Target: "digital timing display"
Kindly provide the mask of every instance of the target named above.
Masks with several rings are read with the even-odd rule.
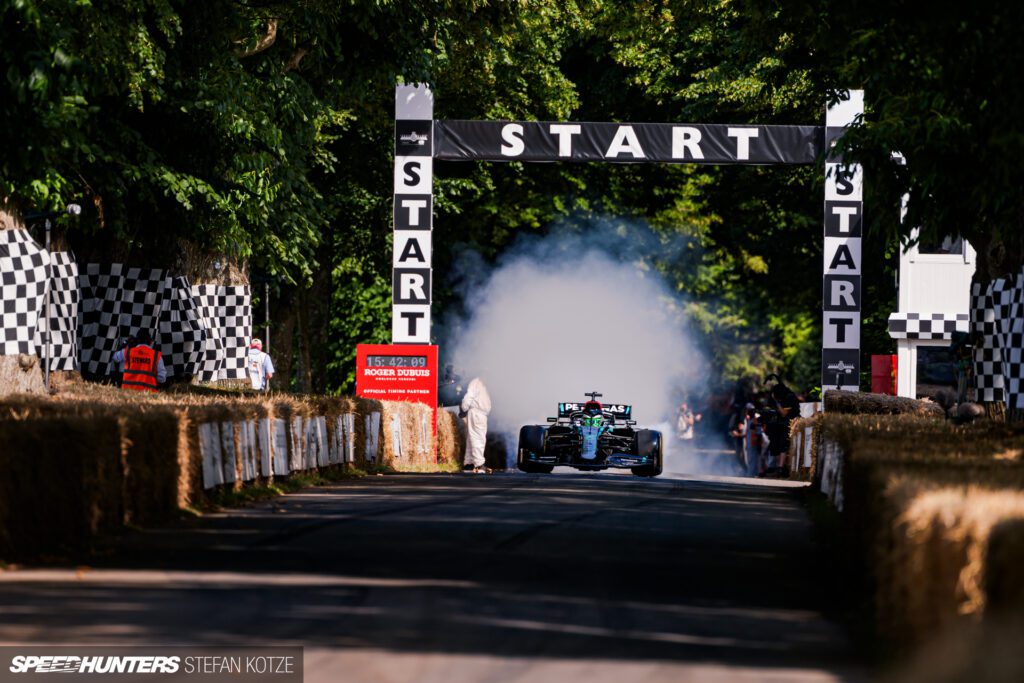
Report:
[[[366,358],[366,364],[367,368],[380,368],[384,367],[397,368],[425,368],[427,365],[427,356],[381,355],[368,355]]]

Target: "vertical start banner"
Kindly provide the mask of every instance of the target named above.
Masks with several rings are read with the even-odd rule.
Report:
[[[859,390],[860,378],[860,336],[862,287],[863,173],[860,164],[844,164],[841,156],[830,152],[825,162],[823,318],[822,371],[821,383],[823,392],[830,389]],[[831,150],[847,128],[855,123],[864,110],[864,90],[850,90],[847,98],[827,108],[825,137],[827,149]]]
[[[430,343],[432,266],[433,108],[433,95],[428,86],[422,85],[400,85],[396,87],[395,153],[393,211],[393,298],[392,343]]]

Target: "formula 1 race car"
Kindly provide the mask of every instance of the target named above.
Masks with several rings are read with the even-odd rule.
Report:
[[[632,406],[620,404],[602,404],[596,400],[603,394],[591,392],[586,394],[591,399],[584,403],[558,403],[558,417],[548,417],[549,426],[535,425],[524,426],[520,429],[517,456],[517,466],[521,471],[533,473],[550,473],[556,465],[570,466],[582,470],[602,470],[610,468],[629,468],[636,476],[657,477],[663,472],[663,438],[659,431],[647,429],[633,429],[637,422],[632,419]]]

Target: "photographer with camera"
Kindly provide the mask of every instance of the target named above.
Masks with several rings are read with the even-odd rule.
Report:
[[[786,476],[791,424],[799,415],[800,410],[799,401],[794,392],[785,385],[777,374],[771,374],[765,381],[775,380],[776,384],[770,390],[768,407],[765,412],[766,430],[770,439],[770,452],[768,466],[765,472],[766,475]]]

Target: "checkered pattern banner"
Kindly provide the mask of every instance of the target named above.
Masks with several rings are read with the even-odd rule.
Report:
[[[48,318],[45,314],[45,305],[40,311],[40,320],[36,338],[38,356],[45,361],[48,353],[52,360],[49,366],[51,371],[74,371],[78,366],[78,315],[80,294],[78,266],[73,254],[65,251],[50,252],[50,264],[49,269],[50,285],[49,298],[50,308]],[[47,340],[47,326],[51,329]]]
[[[32,238],[26,229],[0,230],[0,355],[34,354],[36,350],[35,341],[39,317],[43,309],[49,255]]]
[[[904,313],[897,312],[890,315],[889,320],[889,335],[895,339],[946,340],[951,340],[954,332],[968,333],[970,323],[968,314],[951,314],[936,313],[932,314]]]
[[[158,345],[163,357],[169,377],[190,377],[199,375],[200,366],[203,356],[207,333],[200,318],[199,311],[191,292],[191,287],[186,277],[169,277],[160,311]]]
[[[241,380],[246,378],[246,360],[247,348],[252,332],[251,298],[249,286],[194,285],[191,290],[200,318],[207,334],[198,377],[200,381],[207,382],[219,380]]]
[[[167,280],[164,270],[128,267],[121,264],[87,264],[85,273],[80,274],[81,300],[81,322],[79,340],[82,375],[91,379],[117,374],[112,359],[123,338],[134,336],[143,330],[155,337]]]
[[[991,284],[983,292],[981,284],[975,282],[972,286],[971,301],[972,331],[976,340],[974,351],[975,386],[978,401],[987,402],[1005,401],[1005,396],[1002,369],[1002,359],[996,335],[996,323]]]
[[[168,274],[165,270],[136,268],[118,264],[87,264],[81,273],[71,252],[47,252],[36,244],[26,230],[0,230],[0,355],[37,354],[45,360],[47,330],[49,326],[51,371],[80,369],[84,377],[94,379],[116,375],[112,356],[126,338],[148,331],[162,353],[169,377],[185,378],[196,377],[203,381],[246,378],[245,358],[252,331],[251,300],[249,286],[190,285],[187,278]],[[47,272],[50,278],[50,320],[44,319]]]
[[[992,283],[993,301],[996,308],[996,336],[1002,363],[1002,371],[1008,409],[1024,409],[1024,340],[1024,270],[1014,278],[999,279]]]

